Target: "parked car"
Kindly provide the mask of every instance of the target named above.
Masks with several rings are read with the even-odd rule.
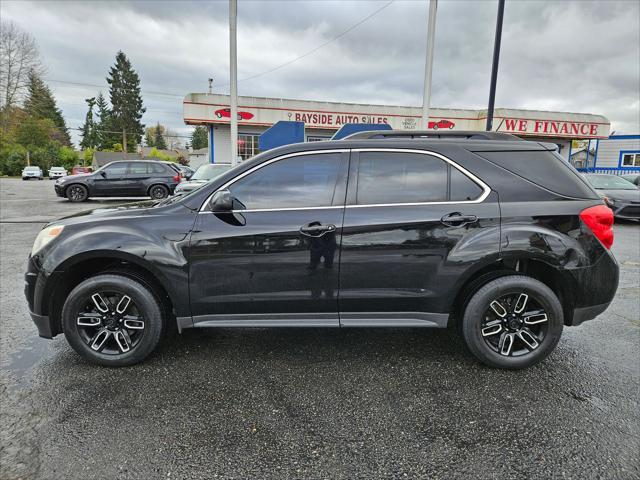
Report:
[[[452,129],[455,127],[455,123],[445,119],[441,119],[443,120],[435,121],[430,121],[428,124],[428,128],[436,130],[441,129]]]
[[[189,181],[180,183],[175,189],[174,194],[184,194],[195,190],[205,184],[212,179],[231,169],[231,164],[207,164],[199,167]]]
[[[215,115],[219,118],[231,118],[231,108],[224,108],[215,111]],[[237,120],[248,120],[253,118],[253,114],[249,112],[238,111],[237,116]]]
[[[188,166],[179,164],[175,164],[181,173],[183,178],[186,180],[190,180],[195,172],[195,170]]]
[[[357,134],[344,140],[295,144],[266,151],[213,179],[192,193],[158,202],[94,210],[49,223],[37,236],[28,263],[25,291],[31,316],[43,338],[63,333],[72,347],[89,361],[112,367],[139,363],[155,349],[169,322],[176,322],[179,332],[190,328],[267,327],[446,327],[456,325],[471,353],[489,366],[513,369],[528,367],[546,358],[556,347],[564,327],[578,325],[603,313],[614,297],[618,284],[619,268],[611,252],[613,214],[582,176],[557,153],[555,144],[519,140],[508,134],[479,132],[467,133],[420,133],[420,138],[410,139],[402,132]]]
[[[28,180],[34,178],[41,180],[43,180],[43,172],[41,168],[37,166],[26,166],[22,171],[22,180]]]
[[[595,188],[597,193],[602,197],[607,206],[612,208],[615,218],[640,220],[640,189],[635,185],[619,176],[607,174],[584,174],[591,185]]]
[[[640,174],[635,173],[637,174],[633,174],[623,175],[621,177],[637,186],[640,186]]]
[[[52,180],[58,178],[63,177],[67,175],[67,172],[65,168],[61,167],[51,167],[48,172],[49,179]]]
[[[62,177],[55,182],[55,193],[60,197],[65,197],[74,202],[86,201],[90,197],[127,197],[148,196],[156,200],[164,198],[172,193],[181,180],[181,175],[175,163],[169,162],[139,160],[141,161],[115,161],[110,163],[90,174]]]
[[[72,169],[71,175],[85,174],[89,174],[93,172],[93,168],[89,166],[74,166]]]

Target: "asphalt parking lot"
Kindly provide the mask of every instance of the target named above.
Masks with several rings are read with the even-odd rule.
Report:
[[[544,363],[523,372],[488,369],[474,361],[451,332],[422,330],[359,330],[265,329],[193,331],[171,337],[143,364],[124,369],[106,369],[86,364],[59,335],[52,341],[38,338],[23,296],[24,264],[38,230],[49,220],[109,202],[70,203],[54,195],[52,182],[0,179],[0,478],[73,479],[316,478],[320,479],[421,478],[581,478],[640,479],[640,224],[616,224],[613,250],[622,268],[618,297],[604,315],[577,328],[566,328],[558,348]]]

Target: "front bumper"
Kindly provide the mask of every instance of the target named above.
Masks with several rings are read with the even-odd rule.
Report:
[[[616,202],[612,208],[615,218],[628,219],[633,219],[637,220],[640,219],[640,203],[620,203]]]
[[[61,197],[65,197],[64,190],[64,189],[61,184],[56,183],[54,186],[54,189],[57,196]]]

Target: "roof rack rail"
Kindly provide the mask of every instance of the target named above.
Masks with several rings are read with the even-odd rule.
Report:
[[[425,138],[452,139],[483,140],[521,141],[522,139],[511,134],[495,132],[469,131],[450,131],[446,132],[426,131],[379,130],[363,131],[352,134],[343,138],[342,140],[375,139],[402,138],[418,139]]]

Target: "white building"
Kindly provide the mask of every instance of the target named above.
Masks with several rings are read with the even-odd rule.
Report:
[[[450,109],[431,108],[429,125],[425,128],[421,123],[421,107],[375,105],[297,100],[256,97],[238,97],[239,130],[238,154],[244,160],[258,153],[258,137],[278,121],[296,121],[305,123],[305,141],[327,140],[346,123],[386,124],[397,130],[471,130],[484,131],[486,122],[486,110]],[[608,139],[611,124],[604,116],[588,114],[507,109],[498,108],[494,114],[494,131],[510,133],[529,139],[556,143],[565,159],[570,157],[571,139]],[[209,162],[230,163],[230,130],[229,95],[193,93],[183,98],[184,123],[192,125],[207,125],[209,129]]]
[[[606,139],[599,139],[594,142],[590,142],[592,146],[595,144],[595,153],[592,160],[588,162],[589,170],[605,173],[618,173],[640,172],[640,135],[613,135]]]

